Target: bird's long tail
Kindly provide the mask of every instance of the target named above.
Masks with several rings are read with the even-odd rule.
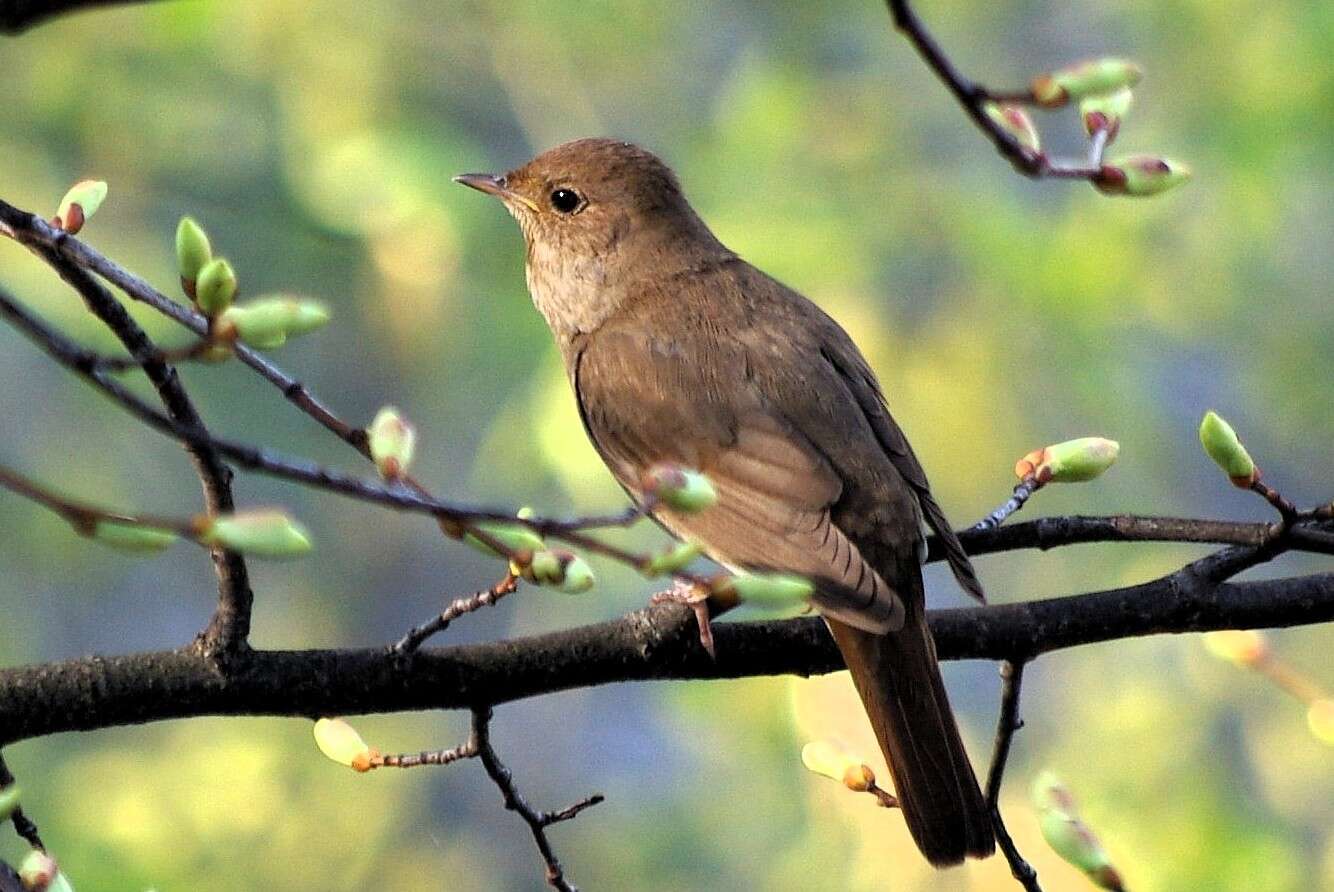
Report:
[[[896,794],[909,830],[919,849],[932,864],[939,866],[958,864],[967,856],[983,858],[994,852],[994,836],[988,809],[959,734],[942,681],[931,636],[918,598],[900,631],[878,636],[834,621],[828,624],[849,668],[891,772]]]

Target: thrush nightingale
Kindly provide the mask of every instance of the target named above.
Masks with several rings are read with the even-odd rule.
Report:
[[[664,460],[702,470],[714,483],[719,501],[706,511],[687,515],[656,504],[651,512],[673,535],[699,543],[712,558],[733,569],[795,573],[816,583],[815,602],[844,657],[891,772],[904,819],[917,845],[931,863],[942,866],[993,853],[994,841],[989,815],[950,708],[924,614],[923,521],[938,535],[955,575],[966,590],[981,599],[983,592],[965,553],[930,491],[925,473],[888,409],[875,374],[845,331],[809,300],[745,262],[718,240],[688,203],[675,174],[653,154],[621,140],[583,139],[558,146],[503,176],[466,173],[455,180],[498,198],[517,221],[525,238],[527,286],[563,355],[587,434],[612,473],[634,500],[644,500],[642,473]]]

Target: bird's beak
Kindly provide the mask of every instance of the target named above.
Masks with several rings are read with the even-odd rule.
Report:
[[[512,201],[522,204],[532,211],[537,212],[539,208],[531,200],[507,188],[503,177],[490,174],[474,173],[455,175],[453,181],[477,190],[481,192],[495,196],[506,202]]]

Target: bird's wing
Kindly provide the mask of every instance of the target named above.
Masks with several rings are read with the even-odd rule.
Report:
[[[745,349],[737,343],[711,342],[708,362],[678,343],[653,339],[643,331],[604,329],[573,346],[568,361],[584,424],[594,444],[618,480],[635,498],[641,496],[640,474],[655,462],[678,462],[706,473],[720,496],[716,505],[692,515],[659,508],[654,516],[676,535],[700,543],[711,556],[734,569],[791,572],[808,578],[818,585],[814,603],[823,615],[868,631],[885,634],[903,626],[904,603],[832,519],[831,508],[843,492],[839,477],[818,450],[749,386]]]
[[[837,372],[863,412],[886,454],[903,479],[912,486],[926,522],[939,539],[955,577],[963,588],[979,601],[985,603],[984,590],[964,549],[941,508],[932,495],[926,475],[905,436],[889,412],[884,396],[871,369],[849,338],[835,325],[832,330],[835,334],[820,352]]]

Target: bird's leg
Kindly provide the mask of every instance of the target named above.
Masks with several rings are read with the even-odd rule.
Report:
[[[710,593],[707,587],[696,582],[676,580],[672,588],[655,594],[650,598],[650,604],[673,603],[683,604],[691,609],[695,615],[698,627],[700,644],[712,658],[716,658],[708,600]]]

